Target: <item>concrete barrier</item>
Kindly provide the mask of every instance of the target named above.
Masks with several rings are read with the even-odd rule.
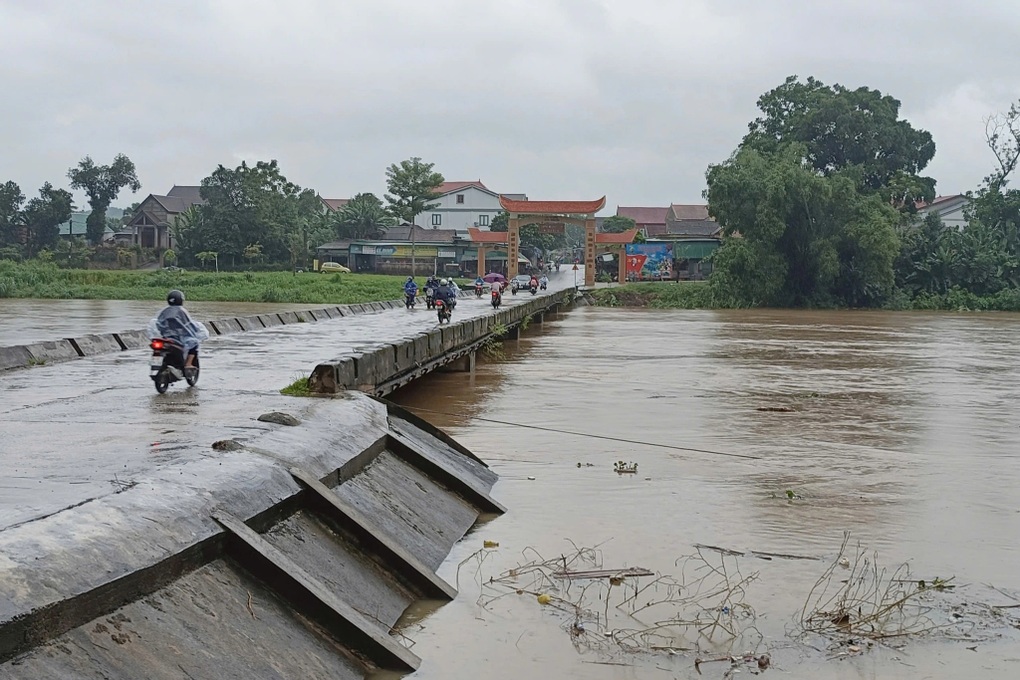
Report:
[[[122,331],[114,334],[118,341],[125,351],[147,347],[150,341],[145,332],[140,330],[133,330],[129,331]]]
[[[356,393],[343,400],[293,400],[301,426],[263,428],[238,451],[211,456],[203,452],[152,471],[133,486],[0,531],[0,677],[17,680],[47,677],[246,677],[301,677],[362,678],[379,670],[405,674],[418,667],[421,659],[389,633],[408,607],[421,598],[450,601],[457,591],[435,573],[439,565],[482,514],[505,510],[489,496],[497,475],[441,431],[397,408]]]
[[[280,319],[278,315],[274,314],[266,314],[262,315],[257,315],[264,328],[279,326],[283,323]]]
[[[548,308],[568,300],[565,292],[538,297],[489,316],[469,319],[445,325],[413,337],[382,346],[361,346],[348,355],[318,364],[312,372],[309,382],[311,390],[318,393],[334,393],[348,389],[356,389],[380,396],[386,394],[431,371],[455,361],[463,362],[491,336],[499,325],[509,330],[518,328],[525,318],[543,313]]]
[[[67,338],[67,340],[77,352],[79,356],[94,356],[99,354],[123,350],[121,344],[114,334],[95,334],[71,338]]]
[[[246,317],[236,317],[235,319],[238,323],[243,331],[247,331],[260,330],[266,328],[258,317],[259,316],[250,316]]]
[[[30,364],[37,364],[39,365],[79,358],[80,354],[75,349],[73,345],[67,340],[50,341],[31,344],[25,346],[31,356]]]
[[[245,331],[244,329],[238,321],[234,318],[226,318],[224,319],[219,319],[209,322],[209,323],[218,335],[223,335]]]
[[[9,346],[7,347],[0,347],[0,370],[6,370],[12,368],[27,366],[34,360],[27,347],[23,346]]]

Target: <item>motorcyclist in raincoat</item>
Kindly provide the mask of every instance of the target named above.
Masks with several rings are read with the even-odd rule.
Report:
[[[190,376],[194,370],[194,361],[200,343],[209,338],[209,332],[203,324],[192,319],[183,306],[184,298],[183,292],[179,290],[171,290],[167,295],[167,307],[162,310],[159,315],[150,321],[147,327],[147,334],[150,340],[156,338],[166,338],[174,341],[181,345],[182,349],[183,376]],[[176,371],[180,370],[175,366],[171,366]]]

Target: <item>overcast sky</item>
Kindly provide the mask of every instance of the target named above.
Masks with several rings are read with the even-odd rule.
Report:
[[[928,170],[942,195],[973,189],[994,164],[984,142],[984,119],[1020,99],[1020,1],[923,0],[482,0],[177,0],[166,2],[127,0],[0,0],[0,182],[13,178],[29,196],[46,180],[66,187],[66,170],[86,154],[106,164],[120,151],[134,160],[143,187],[137,198],[125,192],[113,205],[127,205],[149,193],[165,193],[173,184],[197,184],[218,165],[276,158],[288,178],[331,199],[384,190],[387,165],[415,155],[432,162],[448,180],[480,179],[495,192],[526,193],[532,200],[607,198],[607,208],[701,202],[706,166],[729,156],[756,115],[756,99],[792,74],[853,87],[869,85],[902,101],[901,116],[933,134],[938,151]]]

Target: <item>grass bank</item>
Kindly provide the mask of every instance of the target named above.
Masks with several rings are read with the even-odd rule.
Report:
[[[61,269],[47,263],[0,261],[0,298],[162,300],[169,289],[178,288],[184,291],[189,301],[222,301],[330,304],[346,304],[397,299],[402,296],[404,276],[365,274],[336,274],[276,272],[261,272],[221,273],[197,271],[145,271]]]
[[[595,289],[591,294],[597,306],[614,307],[645,307],[667,309],[692,309],[717,307],[713,302],[706,282],[660,282],[630,283],[617,287]]]

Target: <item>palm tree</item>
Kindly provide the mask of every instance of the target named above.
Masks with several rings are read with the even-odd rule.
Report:
[[[394,225],[396,221],[387,213],[380,200],[370,193],[357,195],[336,214],[337,233],[339,238],[352,239],[369,239],[381,237],[385,232],[385,228]]]

